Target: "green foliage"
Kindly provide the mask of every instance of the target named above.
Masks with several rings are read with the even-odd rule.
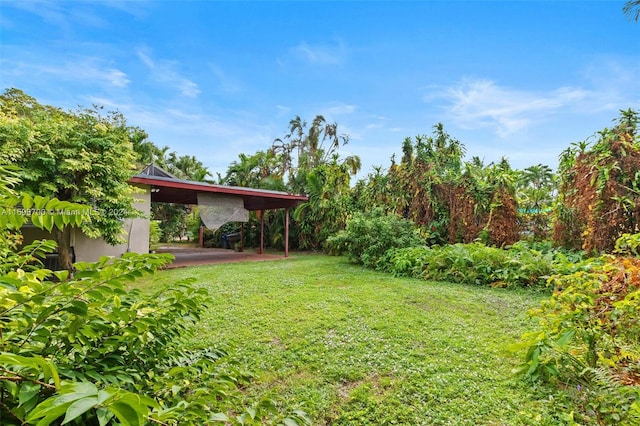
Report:
[[[158,246],[162,238],[162,230],[160,225],[160,221],[155,220],[151,220],[150,223],[149,241],[150,249],[155,250]]]
[[[346,254],[350,261],[369,267],[374,267],[387,250],[397,247],[414,247],[424,244],[424,240],[420,236],[413,223],[394,214],[384,214],[380,208],[367,213],[356,213],[347,223],[346,230],[328,238],[326,245],[327,252],[335,255]]]
[[[54,107],[39,104],[35,99],[16,89],[7,89],[0,97],[0,162],[13,164],[19,167],[20,183],[18,189],[33,196],[37,195],[90,206],[96,211],[92,220],[78,223],[83,233],[91,237],[101,237],[111,245],[125,241],[122,223],[123,218],[139,217],[140,213],[133,206],[135,189],[128,184],[128,180],[135,171],[135,156],[130,139],[131,132],[123,115],[116,112],[104,114],[98,109],[82,109],[74,113],[66,112]],[[58,244],[59,260],[63,268],[71,269],[70,249],[62,228],[52,227],[50,222],[44,222],[45,228],[53,233]]]
[[[126,288],[125,284],[170,262],[170,255],[146,255],[126,254],[120,259],[111,260],[106,257],[95,263],[77,263],[74,277],[37,268],[29,273],[21,269],[13,270],[2,277],[0,316],[2,335],[0,342],[5,380],[1,383],[5,395],[3,409],[10,419],[7,424],[23,421],[48,424],[64,414],[66,422],[76,419],[73,424],[85,424],[97,421],[102,424],[114,416],[123,424],[143,424],[149,415],[164,421],[180,418],[172,412],[179,401],[189,407],[205,404],[192,387],[180,394],[175,388],[176,369],[183,369],[190,378],[192,386],[209,384],[215,373],[212,368],[220,354],[213,356],[206,351],[190,352],[183,348],[183,340],[189,333],[188,325],[196,320],[206,300],[204,289],[195,289],[185,281],[171,285],[143,299],[140,292]],[[201,408],[197,417],[202,419],[206,411]],[[167,389],[172,389],[175,394],[162,394]],[[49,370],[60,378],[54,381]],[[35,367],[47,364],[48,370]],[[12,353],[21,357],[11,359]],[[142,395],[153,395],[153,400]]]
[[[475,156],[471,162],[462,162],[465,151],[464,145],[445,131],[442,122],[434,126],[432,135],[418,135],[414,139],[406,138],[402,144],[403,155],[400,163],[396,163],[394,157],[386,175],[378,168],[364,180],[358,182],[352,190],[351,206],[364,212],[379,207],[385,211],[394,212],[412,221],[420,226],[430,244],[440,244],[462,242],[468,243],[480,238],[484,243],[501,246],[517,242],[519,229],[516,200],[516,173],[505,158],[497,163],[486,166]]]
[[[545,381],[566,389],[569,396],[581,410],[575,414],[579,422],[590,424],[628,424],[640,421],[640,328],[639,324],[640,300],[640,259],[605,256],[601,264],[593,264],[591,270],[553,276],[548,282],[555,287],[554,295],[529,314],[541,321],[538,329],[523,335],[517,347],[527,349],[525,362],[518,371],[532,381]]]
[[[83,233],[92,236],[101,236],[109,242],[120,241],[122,231],[121,220],[125,217],[133,217],[138,215],[132,206],[133,190],[126,182],[134,171],[134,154],[128,136],[128,130],[124,117],[117,113],[102,116],[99,110],[81,110],[76,113],[69,113],[53,107],[40,105],[34,99],[15,89],[9,89],[0,96],[0,160],[11,162],[20,168],[21,181],[19,189],[30,194],[57,198],[61,200],[75,202],[93,206],[98,213],[91,222],[82,223]]]
[[[614,253],[621,256],[627,256],[640,257],[640,233],[634,234],[630,234],[626,233],[616,240],[614,249]]]
[[[521,226],[521,232],[525,238],[537,241],[543,240],[550,237],[552,213],[555,200],[556,184],[556,180],[551,168],[545,165],[540,164],[528,167],[520,172],[517,187],[517,195],[519,219]]]
[[[579,253],[572,253],[556,249],[544,244],[533,244],[522,241],[506,249],[491,248],[479,242],[468,244],[457,244],[441,246],[390,249],[378,263],[378,268],[392,273],[397,276],[408,276],[430,280],[446,281],[476,285],[489,285],[495,287],[534,287],[543,288],[548,277],[553,274],[568,272],[587,267],[588,263],[579,263],[583,256]]]
[[[344,228],[348,213],[348,207],[347,198],[349,182],[349,171],[347,165],[335,163],[319,165],[306,174],[306,182],[305,191],[308,196],[308,201],[300,204],[294,211],[293,216],[300,248],[307,249],[320,250],[327,239],[333,234]]]
[[[164,203],[159,203],[153,202],[151,205],[151,215],[154,221],[159,222],[161,234],[160,242],[168,243],[183,237],[187,229],[186,220],[189,214],[190,207],[182,204]]]

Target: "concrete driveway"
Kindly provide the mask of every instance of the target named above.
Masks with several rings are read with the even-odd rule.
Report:
[[[260,261],[286,259],[283,254],[259,254],[253,249],[241,252],[237,252],[233,250],[217,248],[200,248],[173,246],[162,246],[155,252],[160,253],[170,253],[174,255],[175,259],[172,264],[167,267],[170,268],[184,267],[188,266],[248,261]]]

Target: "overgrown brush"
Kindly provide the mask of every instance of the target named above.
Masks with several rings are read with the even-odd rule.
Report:
[[[638,237],[627,235],[616,244],[619,256],[607,255],[601,258],[602,264],[593,264],[591,271],[581,271],[566,275],[555,275],[548,282],[555,287],[552,297],[529,314],[541,321],[538,329],[524,335],[518,347],[527,349],[525,361],[519,372],[532,381],[544,381],[564,389],[575,405],[582,409],[572,417],[580,424],[640,424],[640,258],[630,256],[636,254]]]
[[[377,268],[394,274],[430,280],[445,281],[475,285],[488,285],[496,287],[533,287],[544,288],[547,278],[553,274],[570,272],[589,266],[582,262],[583,254],[578,252],[570,252],[554,248],[545,243],[529,243],[522,241],[506,249],[490,247],[478,242],[469,244],[457,244],[441,246],[390,249],[377,263]]]

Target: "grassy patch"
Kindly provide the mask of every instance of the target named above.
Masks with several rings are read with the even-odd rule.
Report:
[[[530,387],[513,377],[509,371],[522,360],[507,350],[531,323],[525,316],[526,310],[539,304],[544,295],[511,290],[483,288],[394,277],[348,264],[344,259],[314,255],[269,262],[225,264],[164,271],[157,273],[158,283],[141,283],[145,286],[162,285],[162,281],[194,275],[215,299],[201,324],[192,344],[228,348],[235,359],[256,375],[256,381],[245,391],[248,401],[264,396],[278,396],[291,405],[300,404],[318,425],[404,424],[507,425],[556,423],[548,399],[533,395]]]

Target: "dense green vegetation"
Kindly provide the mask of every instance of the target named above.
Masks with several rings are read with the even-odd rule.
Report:
[[[605,255],[587,271],[555,276],[549,281],[555,288],[552,297],[530,313],[541,321],[536,329],[523,335],[521,346],[528,347],[526,361],[520,371],[533,382],[544,381],[565,389],[579,409],[575,414],[575,419],[582,424],[638,424],[640,420],[640,358],[638,317],[640,310],[640,261],[639,255],[640,234],[631,235],[627,234],[617,240],[615,248],[616,256]]]
[[[9,164],[19,167],[20,182],[19,190],[34,196],[44,196],[91,206],[98,213],[93,220],[79,224],[83,232],[92,237],[101,237],[113,244],[123,241],[122,218],[140,216],[133,206],[133,188],[126,182],[134,172],[135,153],[129,140],[133,129],[127,126],[124,116],[119,113],[102,114],[98,108],[82,109],[76,112],[66,112],[51,106],[41,105],[33,98],[16,89],[9,89],[0,95],[0,164]],[[64,269],[70,270],[72,262],[69,243],[68,227],[50,229],[58,245],[60,263]]]

